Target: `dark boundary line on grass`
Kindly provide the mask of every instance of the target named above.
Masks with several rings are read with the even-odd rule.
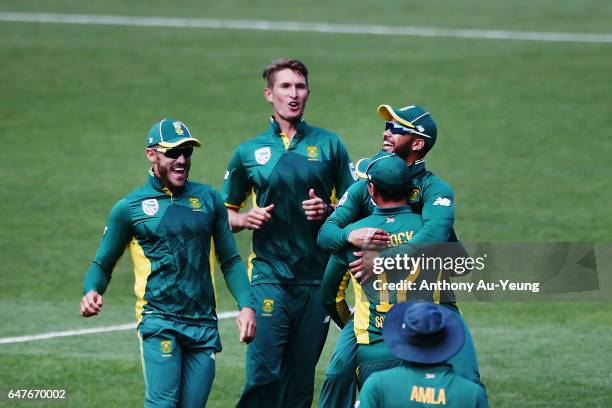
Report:
[[[95,25],[109,25],[216,29],[260,30],[269,31],[283,31],[349,34],[431,37],[475,39],[510,40],[557,42],[602,43],[612,43],[612,34],[596,34],[545,32],[514,31],[467,29],[451,29],[424,27],[395,27],[389,26],[290,22],[279,22],[254,20],[196,19],[176,18],[116,16],[38,13],[0,12],[0,21],[9,22],[50,23]]]

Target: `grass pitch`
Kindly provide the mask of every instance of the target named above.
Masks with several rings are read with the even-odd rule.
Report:
[[[116,269],[102,316],[86,320],[77,316],[83,274],[95,252],[107,213],[115,201],[145,181],[147,164],[143,154],[143,139],[150,125],[167,115],[184,121],[206,147],[193,157],[191,178],[220,187],[228,159],[237,143],[265,128],[270,109],[262,97],[261,68],[274,58],[287,55],[303,59],[311,69],[311,95],[306,117],[309,122],[339,132],[355,160],[379,149],[382,124],[374,112],[379,103],[402,105],[415,102],[431,110],[439,125],[439,139],[427,165],[455,188],[457,207],[456,229],[463,241],[585,241],[610,243],[612,220],[609,209],[612,142],[611,45],[276,32],[0,23],[0,128],[3,183],[0,224],[0,337],[133,322],[133,280],[129,261],[122,260]],[[492,407],[612,406],[612,306],[608,303],[469,303],[461,307],[473,333]],[[208,4],[194,1],[164,2],[130,2],[22,1],[5,0],[0,11],[18,11],[301,21],[594,33],[609,31],[612,7],[605,1],[494,2],[471,0],[458,3],[432,2],[337,2],[325,6],[314,1],[284,2],[243,2]],[[0,345],[0,388],[66,388],[71,396],[64,406],[140,406],[144,390],[135,333],[131,331],[4,345]],[[244,380],[244,347],[238,344],[232,320],[221,323],[224,351],[217,358],[217,376],[208,406],[225,407],[235,404]],[[316,398],[337,332],[332,329],[318,368]],[[601,281],[609,280],[610,246],[601,245],[598,252]],[[218,310],[232,310],[233,301],[221,283]],[[0,397],[0,406],[45,406],[41,403],[11,402]],[[248,254],[248,233],[236,235],[243,255]]]

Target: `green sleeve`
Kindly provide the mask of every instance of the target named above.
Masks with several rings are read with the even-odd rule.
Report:
[[[431,184],[423,193],[423,203],[422,212],[423,228],[414,235],[411,240],[412,243],[425,243],[448,242],[454,222],[454,195],[450,186],[444,182],[438,179]]]
[[[486,392],[483,387],[478,387],[479,389],[479,393],[477,405],[477,408],[489,408],[488,398],[487,397]]]
[[[213,196],[214,202],[214,216],[215,218],[213,236],[217,260],[223,273],[229,289],[238,304],[239,309],[246,307],[252,307],[250,295],[250,286],[246,269],[237,250],[235,240],[230,228],[227,212],[225,208],[220,194],[215,191]]]
[[[93,261],[85,275],[83,289],[84,294],[92,290],[102,294],[105,292],[111,279],[111,275],[115,265],[118,260],[122,255],[127,245],[130,241],[133,235],[127,202],[123,199],[116,203],[110,212],[100,245]]]
[[[327,265],[321,286],[321,299],[326,310],[337,325],[342,329],[350,318],[351,313],[346,300],[345,293],[350,277],[350,272],[348,272],[348,261],[338,254],[332,254],[329,259]]]
[[[336,149],[336,162],[335,167],[337,171],[335,182],[335,187],[336,197],[341,197],[356,180],[357,182],[357,176],[354,169],[354,165],[351,161],[350,157],[346,148],[339,138],[338,138]]]
[[[239,151],[240,145],[235,151],[228,165],[227,171],[225,175],[222,191],[222,197],[225,203],[230,207],[239,208],[243,207],[247,197],[249,189],[248,182],[248,177],[242,162],[241,156]]]
[[[340,200],[336,209],[326,220],[320,229],[317,240],[318,247],[335,252],[347,247],[349,231],[345,227],[359,219],[364,215],[364,211],[363,206],[367,206],[367,202],[369,198],[367,191],[367,185],[365,180],[360,180],[349,187]]]
[[[379,397],[379,390],[382,388],[379,384],[378,375],[375,373],[368,378],[360,391],[359,396],[359,408],[383,408]]]

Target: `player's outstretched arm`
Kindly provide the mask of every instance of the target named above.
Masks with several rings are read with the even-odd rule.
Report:
[[[215,219],[214,223],[213,238],[215,252],[222,272],[228,287],[232,295],[238,304],[238,307],[245,316],[249,313],[243,309],[249,308],[253,311],[250,285],[246,269],[238,252],[235,240],[228,222],[228,213],[225,208],[221,196],[216,191],[213,196],[214,204],[214,215]],[[245,328],[245,338],[248,338],[250,333],[248,324]]]
[[[104,294],[110,282],[113,269],[116,263],[123,253],[132,236],[132,231],[127,203],[125,200],[120,200],[113,208],[109,215],[102,239],[95,257],[92,263],[85,274],[83,285],[83,297],[81,301],[81,315],[85,317],[96,315],[99,313],[102,306],[102,294]]]

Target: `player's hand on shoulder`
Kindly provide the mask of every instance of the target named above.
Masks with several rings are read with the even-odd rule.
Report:
[[[101,309],[103,305],[103,296],[96,292],[92,290],[85,294],[82,299],[80,305],[80,312],[81,316],[86,317],[94,316],[100,313]]]
[[[327,204],[321,198],[316,195],[315,191],[311,188],[309,191],[309,199],[303,201],[303,208],[308,221],[317,221],[325,219],[327,217],[329,208]]]
[[[271,204],[265,207],[253,208],[246,213],[244,217],[244,228],[252,230],[258,230],[262,228],[272,217],[271,212],[274,208],[275,204]]]
[[[256,332],[255,313],[253,309],[248,307],[245,307],[241,309],[239,314],[236,320],[236,324],[239,332],[239,341],[247,343],[251,342],[255,336]]]
[[[366,227],[351,230],[348,237],[348,242],[355,247],[362,249],[381,249],[389,245],[390,240],[390,236],[388,232],[381,229]]]

